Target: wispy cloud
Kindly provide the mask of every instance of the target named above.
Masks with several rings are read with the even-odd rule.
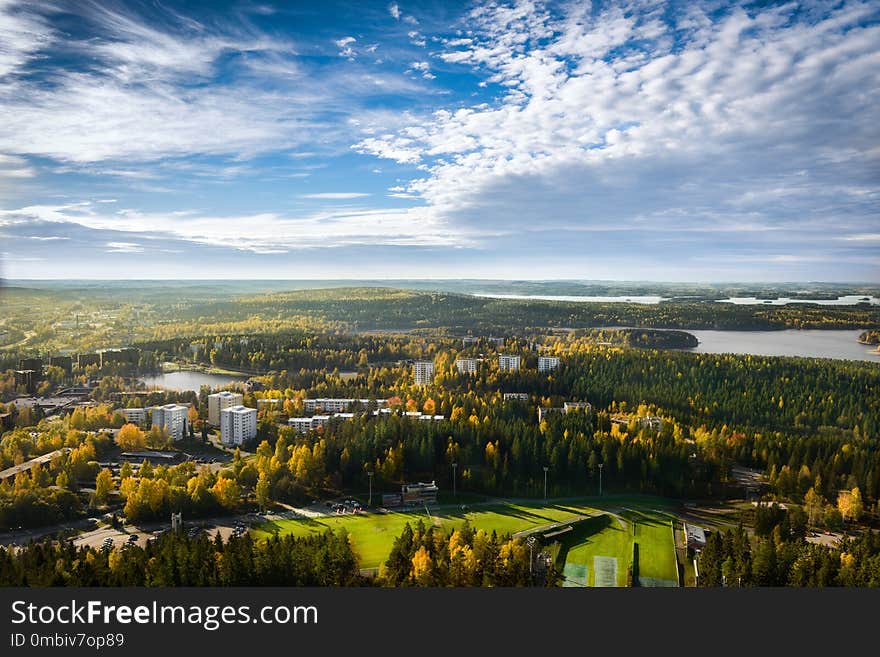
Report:
[[[34,206],[12,210],[0,211],[0,229],[31,230],[54,223],[56,229],[76,227],[93,231],[136,235],[143,240],[175,241],[257,253],[275,253],[317,248],[339,247],[356,245],[417,246],[462,246],[472,244],[474,236],[458,230],[453,230],[420,208],[385,210],[366,208],[332,208],[303,215],[292,216],[276,213],[245,215],[210,215],[194,211],[160,212],[146,212],[130,209],[107,212],[105,207],[86,203],[61,206]],[[143,243],[115,240],[106,244],[111,252],[141,253],[147,248]]]
[[[314,193],[301,195],[301,198],[316,199],[329,199],[334,200],[363,198],[371,195],[367,193],[355,192],[327,192],[325,193]]]
[[[144,247],[140,244],[129,242],[108,242],[106,245],[109,253],[144,253]]]

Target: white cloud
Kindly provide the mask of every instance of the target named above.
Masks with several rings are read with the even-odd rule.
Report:
[[[339,56],[349,58],[351,58],[355,56],[353,45],[358,40],[354,37],[350,36],[346,36],[334,42],[339,49]]]
[[[50,29],[44,16],[50,5],[0,2],[0,154],[47,157],[64,164],[57,171],[81,171],[84,165],[103,163],[101,174],[139,178],[153,177],[157,174],[136,164],[199,155],[249,157],[269,151],[344,148],[350,141],[350,132],[341,121],[321,115],[330,106],[341,114],[357,114],[362,99],[377,93],[411,95],[425,92],[419,85],[400,74],[338,68],[320,72],[301,65],[293,42],[261,32],[244,21],[202,25],[161,8],[152,13],[150,24],[128,9],[105,4],[82,4],[80,17],[88,37],[80,40]],[[2,76],[3,67],[25,73],[43,50],[55,57],[44,67],[45,75],[32,77]],[[0,167],[0,178],[27,177],[33,172],[29,166]],[[354,57],[355,36],[337,39],[340,55]]]
[[[824,243],[829,225],[876,225],[877,180],[870,175],[880,162],[876,108],[880,103],[880,31],[876,3],[850,2],[838,7],[815,4],[801,14],[790,4],[752,10],[734,9],[716,19],[711,7],[691,6],[667,17],[641,5],[598,8],[572,2],[561,14],[547,9],[542,2],[478,5],[468,17],[469,37],[450,40],[440,57],[448,63],[469,66],[478,76],[505,89],[496,101],[444,109],[392,132],[370,135],[355,146],[356,151],[420,166],[427,174],[407,184],[405,192],[421,197],[430,209],[454,225],[552,231],[578,231],[606,225],[642,230],[716,233],[743,233],[743,248],[761,251],[780,247],[773,240],[809,239]],[[841,206],[832,190],[846,190],[847,205]],[[746,243],[751,233],[765,236]]]
[[[161,212],[145,212],[129,209],[106,213],[106,207],[85,203],[54,206],[31,206],[13,210],[0,210],[0,228],[33,231],[36,226],[46,231],[57,230],[60,225],[82,229],[136,235],[141,240],[177,241],[266,254],[308,249],[359,245],[380,246],[460,246],[474,244],[475,234],[449,227],[423,208],[387,209],[337,207],[300,216],[289,216],[277,213],[265,213],[246,215],[214,215],[193,211]],[[113,240],[106,243],[112,253],[141,253],[147,248],[144,244],[123,240]]]
[[[398,4],[396,2],[392,2],[392,3],[388,5],[388,10],[390,15],[396,20],[400,20],[401,14]]]
[[[370,196],[368,193],[350,192],[333,192],[329,193],[319,193],[305,194],[301,195],[301,198],[316,199],[328,199],[339,200],[360,198]]]
[[[38,54],[42,47],[51,40],[53,32],[45,18],[38,14],[31,12],[27,6],[13,0],[0,0],[0,79],[15,73],[26,63]]]
[[[144,253],[144,247],[140,244],[129,242],[109,242],[105,245],[108,247],[107,253]]]

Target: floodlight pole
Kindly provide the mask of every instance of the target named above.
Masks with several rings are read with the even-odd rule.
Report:
[[[602,494],[602,475],[604,464],[605,463],[601,463],[598,465],[599,469],[599,496],[603,495]]]
[[[456,484],[457,463],[453,462],[451,466],[453,470],[453,493],[454,497],[457,497]]]
[[[373,471],[369,471],[368,470],[367,475],[369,479],[369,492],[368,507],[372,507],[372,480],[374,473]]]
[[[547,497],[547,474],[549,469],[548,465],[543,467],[544,475],[544,498],[546,501]]]

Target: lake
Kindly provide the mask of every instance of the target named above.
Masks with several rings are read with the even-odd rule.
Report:
[[[857,340],[862,330],[804,330],[752,331],[710,330],[687,330],[685,331],[692,334],[701,342],[697,347],[686,350],[698,353],[727,353],[778,356],[799,356],[867,361],[880,364],[880,354],[876,350],[876,346],[861,345]]]
[[[717,301],[721,303],[731,303],[737,305],[757,305],[759,304],[776,306],[799,303],[803,304],[807,303],[812,304],[830,306],[846,306],[855,305],[859,303],[867,303],[870,305],[876,305],[880,304],[880,298],[862,295],[847,295],[832,299],[805,299],[782,297],[772,300],[760,299],[753,297],[734,297]]]
[[[156,386],[163,389],[182,391],[199,391],[203,384],[213,388],[225,386],[234,383],[246,381],[249,377],[244,375],[238,376],[208,373],[197,371],[182,370],[155,375],[139,377],[139,380],[148,386]]]
[[[520,300],[534,300],[568,302],[592,302],[596,303],[607,302],[632,303],[640,304],[655,305],[668,300],[667,298],[659,296],[574,296],[548,295],[524,295],[502,294],[474,294],[471,296],[486,298]]]

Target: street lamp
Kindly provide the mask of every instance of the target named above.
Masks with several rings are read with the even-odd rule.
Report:
[[[601,463],[598,465],[599,469],[599,494],[601,497],[602,493],[602,475],[604,464],[605,463]]]
[[[369,492],[368,507],[372,507],[372,480],[374,473],[373,471],[369,471],[368,470],[367,475],[369,479]]]
[[[451,464],[451,466],[453,470],[453,493],[454,497],[457,497],[456,486],[456,479],[457,465],[459,465],[455,462]]]
[[[548,465],[543,467],[544,475],[544,498],[546,501],[547,497],[547,474],[549,469]]]
[[[528,537],[526,541],[529,546],[530,550],[530,576],[533,572],[533,550],[536,542],[536,538],[533,535]]]

